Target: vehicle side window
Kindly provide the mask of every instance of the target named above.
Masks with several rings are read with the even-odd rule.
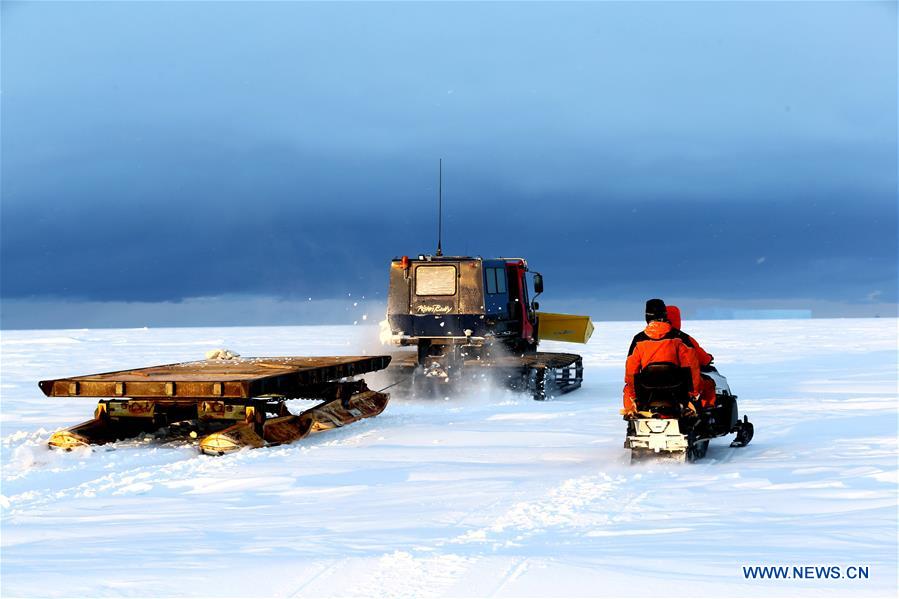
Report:
[[[496,294],[497,290],[496,269],[492,268],[485,269],[486,277],[486,294]]]

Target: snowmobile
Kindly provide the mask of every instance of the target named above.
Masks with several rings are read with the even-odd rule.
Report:
[[[703,375],[712,379],[716,386],[716,402],[713,408],[694,411],[690,408],[692,382],[690,370],[670,363],[652,363],[635,375],[634,386],[636,395],[637,415],[627,420],[627,435],[623,446],[631,451],[631,462],[649,458],[666,458],[676,461],[695,461],[705,456],[711,439],[737,433],[730,447],[743,447],[751,441],[755,429],[745,414],[742,419],[738,417],[737,396],[732,393],[725,377],[712,365],[701,368]]]

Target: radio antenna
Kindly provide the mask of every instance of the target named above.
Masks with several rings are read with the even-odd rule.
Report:
[[[442,256],[442,183],[442,157],[439,161],[438,209],[438,240],[436,256]]]

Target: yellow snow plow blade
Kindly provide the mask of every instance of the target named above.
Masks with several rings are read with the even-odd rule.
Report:
[[[549,340],[576,343],[587,343],[594,330],[591,318],[586,316],[538,312],[538,339],[542,341]]]

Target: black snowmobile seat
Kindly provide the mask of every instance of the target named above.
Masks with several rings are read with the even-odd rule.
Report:
[[[690,369],[667,362],[661,362],[648,365],[635,375],[634,383],[638,409],[645,409],[649,407],[678,406],[689,401],[692,390],[692,378]]]

